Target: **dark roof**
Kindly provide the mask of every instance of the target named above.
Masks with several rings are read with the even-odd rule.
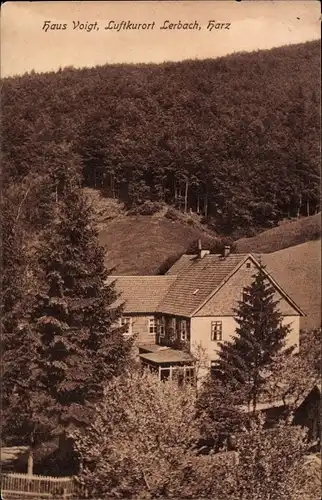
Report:
[[[140,354],[140,358],[157,364],[168,363],[180,363],[185,362],[192,363],[194,360],[193,356],[189,353],[179,350],[164,347],[155,352],[151,352],[142,354]]]
[[[120,296],[114,306],[120,305],[124,302],[124,313],[153,313],[157,311],[160,302],[168,291],[169,287],[173,284],[176,279],[176,276],[115,276],[108,278],[108,283],[115,282],[115,287]]]
[[[199,259],[197,256],[182,256],[172,269],[178,272],[177,278],[170,288],[159,306],[158,311],[167,314],[180,315],[189,317],[216,289],[250,254],[231,254],[224,258],[221,254],[211,254]]]

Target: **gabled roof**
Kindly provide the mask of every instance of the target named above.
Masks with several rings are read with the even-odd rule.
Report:
[[[120,296],[114,306],[120,305],[124,303],[124,313],[153,313],[157,311],[160,302],[168,291],[169,287],[173,284],[176,279],[176,276],[113,276],[108,279],[108,283],[115,282],[115,287],[117,292]]]
[[[209,254],[200,259],[197,255],[183,255],[166,274],[171,277],[173,273],[177,273],[177,280],[172,284],[164,298],[159,305],[158,311],[163,313],[191,317],[207,303],[239,268],[249,257],[258,267],[260,264],[256,257],[261,257],[250,254],[230,254],[224,258],[221,254]],[[275,287],[285,299],[300,315],[304,316],[303,312],[280,286],[274,277],[270,274],[269,269],[265,269],[267,276]]]
[[[199,308],[205,301],[236,269],[240,265],[248,258],[249,254],[230,254],[226,258],[219,254],[211,254],[199,259],[197,256],[182,256],[172,269],[178,273],[177,278],[170,288],[159,306],[158,311],[167,314],[180,315],[188,317],[192,316],[195,310]]]
[[[200,309],[206,305],[209,301],[220,289],[228,280],[243,264],[246,260],[251,259],[254,264],[259,268],[260,267],[261,255],[257,254],[256,256],[253,254],[243,254],[244,258],[239,262],[235,268],[213,291],[193,313],[193,315],[197,313]],[[305,316],[305,314],[300,308],[278,283],[275,278],[271,273],[269,269],[264,268],[264,272],[271,283],[280,294],[291,306],[294,309],[302,316]],[[266,264],[263,261],[262,264]]]
[[[157,312],[172,315],[187,317],[192,317],[208,302],[243,264],[247,259],[251,259],[255,265],[259,266],[260,255],[246,254],[231,254],[225,257],[220,254],[210,254],[200,258],[196,255],[183,255],[171,268],[165,276],[110,276],[107,283],[115,282],[116,291],[120,295],[114,306],[124,304],[124,313],[140,314]],[[265,271],[269,279],[282,296],[300,315],[305,316],[303,312],[279,284],[271,273],[269,267]]]

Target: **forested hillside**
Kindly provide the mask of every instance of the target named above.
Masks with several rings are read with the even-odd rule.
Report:
[[[51,220],[53,203],[57,197],[57,187],[62,180],[52,175],[58,165],[76,161],[83,175],[84,186],[102,189],[107,196],[121,200],[130,208],[149,202],[165,202],[182,210],[199,212],[217,233],[238,236],[250,235],[262,228],[274,226],[286,216],[311,215],[319,210],[319,139],[320,135],[319,98],[319,41],[303,44],[200,61],[195,60],[157,65],[112,65],[79,70],[67,68],[56,73],[32,74],[4,79],[2,92],[3,184],[5,194],[14,189],[13,199],[33,228],[43,227]]]

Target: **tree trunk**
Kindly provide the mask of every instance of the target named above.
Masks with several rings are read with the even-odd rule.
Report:
[[[300,216],[300,212],[302,205],[302,195],[300,195],[299,199],[299,203],[297,209],[297,218],[301,217]]]
[[[94,167],[94,186],[95,190],[97,186],[97,178],[96,167]]]
[[[207,190],[205,194],[204,205],[204,215],[207,219],[208,213],[208,193]]]
[[[197,197],[197,213],[199,216],[200,210],[200,195],[199,190],[198,188]]]
[[[184,208],[184,212],[187,213],[188,197],[188,180],[186,177],[185,186],[185,191]]]
[[[115,199],[115,194],[116,196],[115,189],[115,179],[113,174],[110,174],[110,180],[111,190],[112,198]]]
[[[308,199],[306,203],[306,208],[307,216],[311,215],[310,214],[310,203]]]

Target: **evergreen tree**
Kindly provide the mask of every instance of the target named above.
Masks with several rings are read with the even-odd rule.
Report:
[[[261,265],[250,286],[244,288],[243,299],[235,310],[237,326],[235,335],[232,340],[221,343],[218,361],[214,372],[233,390],[240,392],[242,398],[247,398],[248,408],[251,404],[254,412],[259,398],[265,391],[265,386],[276,355],[285,349],[286,339],[289,332],[289,325],[282,325],[282,315],[278,309],[278,302],[275,298],[275,290],[268,280],[264,266]],[[292,348],[284,351],[290,353]]]
[[[38,333],[40,341],[38,351],[39,382],[50,401],[47,406],[47,413],[55,424],[57,434],[64,436],[67,430],[74,427],[82,427],[90,418],[90,407],[93,402],[99,401],[107,381],[122,371],[126,363],[132,342],[124,340],[122,329],[116,327],[115,323],[121,312],[121,307],[112,307],[117,298],[114,286],[105,284],[108,274],[104,264],[104,250],[99,246],[97,233],[90,224],[90,212],[86,201],[82,194],[76,170],[69,169],[60,190],[61,196],[55,219],[51,228],[46,232],[40,252],[40,261],[43,277],[43,287],[37,298],[32,317],[34,328]]]
[[[27,254],[24,242],[24,235],[23,226],[17,215],[17,208],[12,198],[6,198],[2,203],[2,258],[1,291],[1,361],[2,415],[1,440],[9,445],[25,445],[33,447],[49,432],[49,423],[43,415],[42,409],[46,406],[46,402],[37,382],[38,340],[37,333],[30,328],[29,317],[34,285],[31,270],[33,266],[32,259]]]

